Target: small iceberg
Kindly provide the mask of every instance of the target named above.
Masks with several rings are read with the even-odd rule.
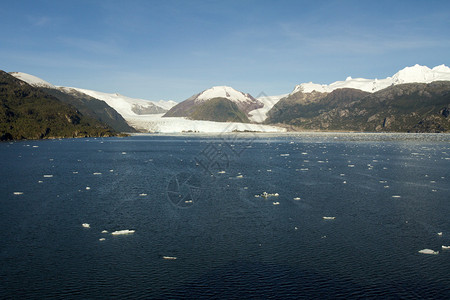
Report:
[[[424,249],[417,251],[422,254],[428,254],[435,255],[439,254],[439,251],[435,251],[431,249]]]
[[[99,241],[105,241],[107,239],[103,238],[100,238]]]
[[[279,202],[275,201],[277,202],[273,202],[273,205],[279,205],[281,203]]]
[[[163,256],[163,259],[170,260],[176,260],[177,258],[178,257],[170,256]]]
[[[100,172],[94,172],[93,175],[102,175],[102,173]]]
[[[323,216],[323,219],[326,220],[334,220],[335,218],[336,217],[331,217]]]
[[[392,198],[401,198],[401,196],[399,195],[393,195]]]
[[[290,155],[291,154],[280,154],[281,157],[286,157]]]
[[[446,246],[442,245],[442,249],[445,250],[446,250],[450,249],[450,246]]]
[[[227,172],[225,171],[219,171],[218,174],[225,174]]]
[[[84,189],[88,190],[92,189],[88,186]]]
[[[23,195],[23,192],[13,192],[14,195]]]
[[[103,230],[101,233],[105,234],[109,232],[107,230]]]
[[[292,199],[298,201],[302,199],[300,197],[296,197]]]
[[[90,228],[90,224],[86,223],[84,223],[81,225],[85,228]]]
[[[280,195],[277,193],[270,193],[264,192],[260,195],[255,195],[255,197],[261,197],[266,198],[273,197],[277,197]]]
[[[438,232],[437,234],[438,236],[442,236],[443,234],[443,232]]]
[[[141,194],[138,195],[142,197],[149,195],[145,193],[141,193]]]
[[[132,234],[136,231],[134,230],[118,230],[120,231],[115,231],[110,234],[114,235],[123,235]]]
[[[237,176],[235,177],[237,178],[243,178],[243,175],[239,175]]]
[[[44,178],[51,178],[54,176],[52,175],[43,175]]]

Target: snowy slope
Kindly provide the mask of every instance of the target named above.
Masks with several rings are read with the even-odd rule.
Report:
[[[283,98],[289,95],[287,94],[282,94],[284,95],[272,96],[266,96],[258,98],[257,99],[265,105],[262,108],[256,109],[249,112],[249,119],[253,122],[260,123],[264,121],[267,117],[267,114],[278,101]]]
[[[32,75],[20,72],[12,72],[9,74],[33,86],[39,87],[52,88],[56,88],[55,86],[48,82],[42,79]]]
[[[349,77],[344,81],[337,81],[328,85],[312,83],[312,82],[300,84],[296,86],[291,94],[301,91],[308,93],[313,91],[324,92],[330,92],[336,89],[343,88],[353,88],[362,90],[368,92],[375,92],[390,86],[405,83],[429,83],[435,81],[450,81],[450,68],[444,65],[437,66],[432,69],[417,64],[414,66],[404,68],[392,76],[384,79],[375,79],[353,78]]]
[[[171,101],[163,101],[155,102],[147,100],[132,98],[116,93],[113,94],[78,88],[62,88],[65,89],[73,89],[88,95],[97,99],[105,101],[108,105],[115,109],[126,121],[128,117],[139,115],[135,112],[136,108],[145,109],[163,108],[166,111],[178,103]],[[162,114],[162,111],[158,112]]]
[[[196,97],[195,102],[203,102],[211,99],[220,97],[222,98],[226,98],[236,103],[243,102],[253,101],[254,98],[249,95],[236,90],[234,88],[226,86],[215,86],[202,92]]]

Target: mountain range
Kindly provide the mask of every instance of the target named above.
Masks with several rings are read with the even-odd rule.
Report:
[[[292,93],[276,96],[268,96],[256,98],[247,93],[241,92],[227,86],[216,86],[205,90],[188,98],[180,103],[172,101],[152,101],[127,97],[116,93],[107,93],[72,87],[59,87],[32,75],[15,71],[9,74],[72,107],[81,115],[95,120],[117,132],[214,132],[237,131],[268,131],[301,130],[397,131],[406,132],[449,132],[450,86],[450,68],[444,65],[437,66],[431,69],[425,66],[415,65],[401,70],[392,76],[382,79],[348,78],[344,81],[337,81],[330,84],[302,83],[294,87]]]
[[[73,106],[64,102],[40,88],[32,86],[23,81],[18,79],[3,71],[0,71],[0,140],[36,139],[70,137],[88,137],[111,136],[118,133],[109,126],[88,114],[83,114]]]

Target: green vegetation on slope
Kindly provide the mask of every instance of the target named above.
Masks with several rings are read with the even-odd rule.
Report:
[[[248,123],[249,120],[245,113],[240,110],[236,104],[229,100],[225,98],[213,98],[213,99],[206,101],[195,107],[193,111],[190,113],[189,118],[195,120],[205,120],[221,122],[239,122]]]
[[[448,112],[450,108],[450,82],[443,81],[428,84],[420,83],[403,84],[390,87],[372,94],[352,89],[346,89],[336,90],[326,95],[309,102],[301,102],[285,98],[280,101],[269,113],[269,117],[266,123],[280,123],[294,126],[298,129],[313,130],[377,131],[390,132],[450,132],[450,120]]]
[[[92,118],[84,116],[73,107],[60,101],[56,98],[50,95],[19,80],[5,72],[0,71],[0,140],[35,139],[49,138],[68,137],[109,136],[117,134],[110,127]]]

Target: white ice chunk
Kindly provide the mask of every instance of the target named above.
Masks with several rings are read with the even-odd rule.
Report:
[[[90,228],[90,224],[86,223],[84,223],[81,225],[85,228]]]
[[[333,220],[336,218],[334,217],[330,217],[324,216],[323,219],[326,220]]]
[[[418,252],[424,254],[430,254],[435,255],[439,254],[439,251],[435,251],[431,249],[421,249],[423,250],[419,250]]]
[[[114,235],[123,235],[132,234],[136,231],[134,230],[129,230],[125,229],[127,230],[121,230],[115,231],[110,234]]]
[[[24,193],[22,192],[15,192],[12,194],[17,195],[21,195]]]

